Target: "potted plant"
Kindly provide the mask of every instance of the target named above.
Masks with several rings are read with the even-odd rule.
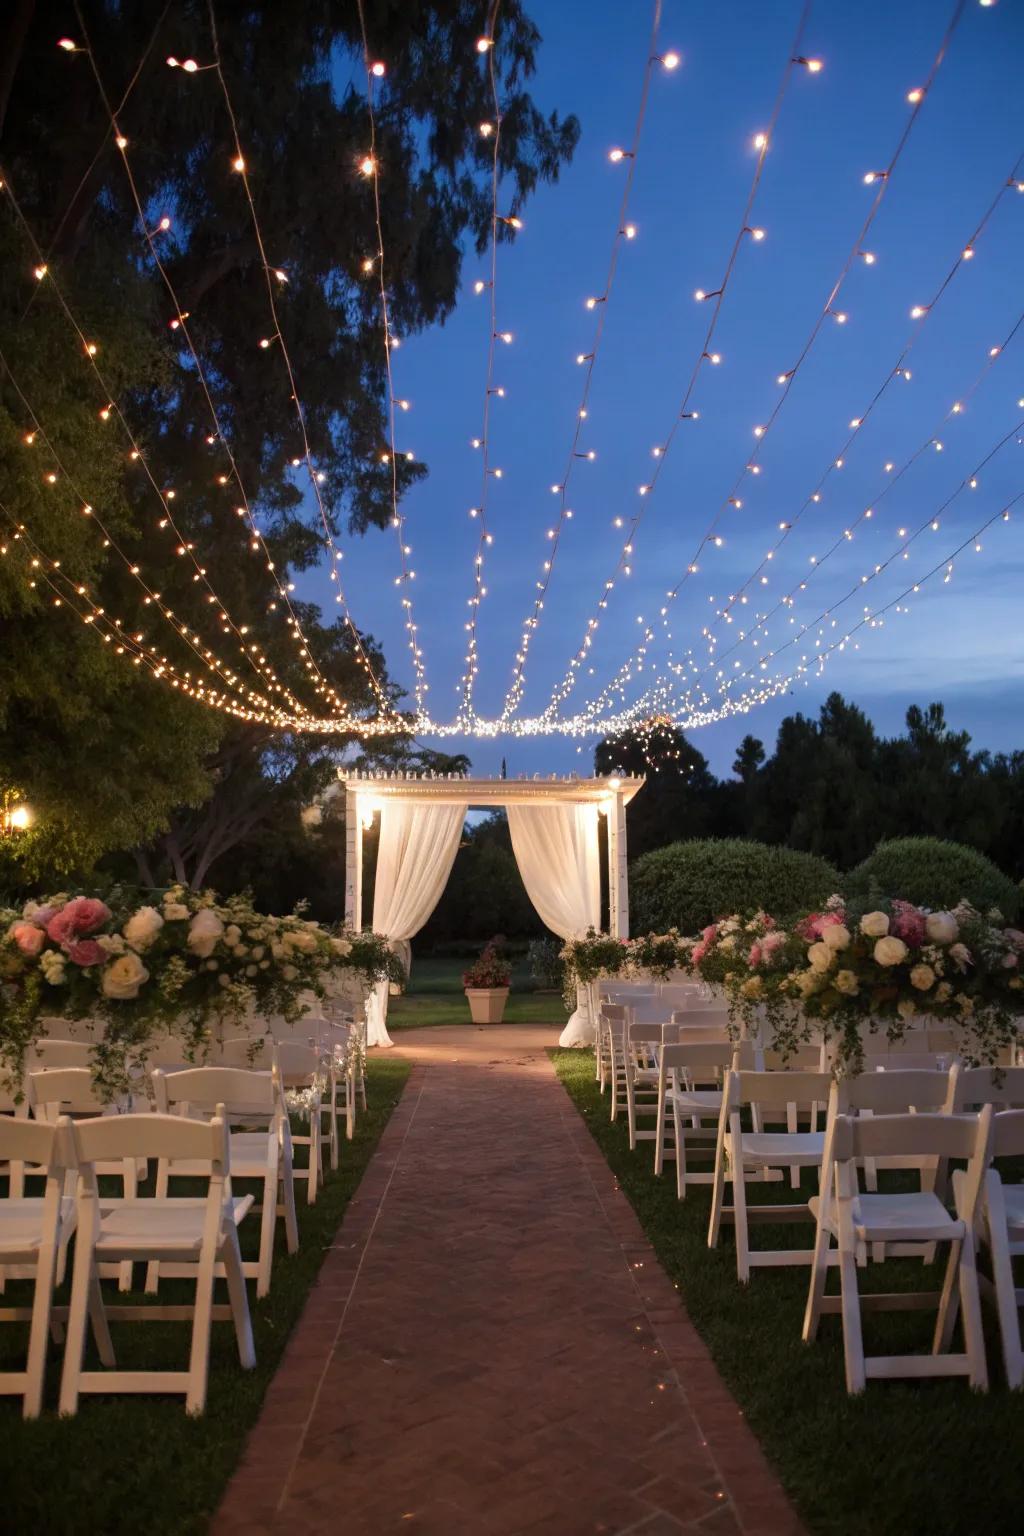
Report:
[[[462,979],[473,1022],[479,1024],[501,1023],[509,991],[511,968],[500,952],[501,938],[490,940],[478,958],[463,975]]]

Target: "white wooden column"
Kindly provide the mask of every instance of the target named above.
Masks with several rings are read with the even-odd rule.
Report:
[[[362,909],[363,837],[362,808],[358,793],[346,788],[346,871],[345,894],[345,923],[349,929],[359,932],[362,928]]]
[[[627,938],[629,934],[629,921],[626,826],[624,797],[621,791],[616,791],[607,816],[610,934],[617,938]]]

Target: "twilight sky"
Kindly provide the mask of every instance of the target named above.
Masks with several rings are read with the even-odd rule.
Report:
[[[910,308],[930,302],[1024,152],[1024,6],[968,1],[865,243],[876,261],[855,260],[834,304],[849,320],[826,320],[761,448],[762,474],[748,478],[716,527],[725,544],[706,548],[662,627],[658,612],[734,483],[782,392],[776,377],[794,366],[856,239],[877,188],[864,185],[864,173],[889,164],[953,12],[953,0],[816,0],[800,51],[825,62],[820,74],[795,69],[782,105],[750,221],[767,235],[742,244],[713,342],[723,362],[702,369],[690,405],[701,419],[681,422],[635,538],[630,577],[615,573],[623,538],[613,519],[631,517],[678,412],[710,315],[693,291],[719,288],[757,162],[752,136],[767,125],[800,16],[801,0],[723,0],[701,7],[665,0],[657,51],[679,50],[682,66],[654,73],[628,215],[638,234],[621,248],[580,446],[598,457],[574,463],[567,522],[539,627],[531,643],[521,715],[541,713],[595,615],[601,622],[567,710],[598,693],[628,658],[647,619],[658,621],[646,671],[631,685],[631,698],[688,652],[714,698],[718,684],[701,631],[721,601],[745,581],[818,485],[911,339],[910,380],[894,377],[825,484],[722,634],[720,651],[801,581],[808,587],[759,634],[762,652],[830,608],[823,645],[898,596],[1024,489],[1024,325],[990,366],[989,349],[1005,342],[1024,311],[1024,197],[1011,186],[934,309],[915,322]],[[574,162],[558,184],[534,195],[516,244],[499,249],[497,318],[515,341],[498,347],[491,421],[490,529],[475,705],[483,716],[499,714],[559,503],[549,487],[564,476],[583,380],[575,355],[590,350],[596,318],[583,301],[603,290],[627,164],[609,164],[609,148],[630,142],[648,49],[652,7],[644,0],[529,0],[543,40],[532,90],[542,108],[577,112],[583,131]],[[907,703],[943,699],[953,722],[990,748],[1024,747],[1021,627],[1024,501],[958,558],[948,583],[941,573],[896,613],[769,704],[694,731],[693,739],[722,774],[747,730],[771,743],[782,714],[814,709],[832,687],[861,703],[884,731],[899,730]],[[396,394],[412,401],[399,420],[399,449],[413,449],[431,474],[405,501],[417,620],[434,718],[455,717],[478,527],[467,512],[480,501],[481,463],[470,441],[481,433],[489,326],[487,300],[472,293],[485,265],[466,261],[464,295],[451,321],[394,353]],[[391,531],[346,544],[346,585],[355,620],[382,640],[392,673],[411,687]],[[594,739],[539,737],[444,743],[470,753],[475,773],[510,772],[590,771]],[[1005,436],[1008,441],[906,552],[841,607],[832,607],[939,509]],[[758,652],[748,640],[714,666],[749,673],[735,690],[758,684]],[[819,635],[816,627],[775,661],[767,676],[788,673]],[[877,508],[814,576],[811,562],[877,501]],[[924,447],[904,476],[879,500],[892,475]],[[617,577],[606,611],[594,604],[611,577]]]

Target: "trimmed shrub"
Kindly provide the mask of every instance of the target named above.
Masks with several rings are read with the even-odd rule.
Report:
[[[762,909],[781,920],[816,907],[841,888],[841,876],[828,862],[811,854],[743,839],[681,841],[645,854],[630,867],[631,932],[639,934],[676,927],[685,935],[691,935],[719,917]]]
[[[910,837],[884,841],[844,879],[846,894],[866,899],[899,898],[934,909],[950,908],[963,898],[983,912],[995,905],[1009,922],[1016,919],[1020,909],[1020,892],[1017,886],[980,852],[969,846],[932,837]]]

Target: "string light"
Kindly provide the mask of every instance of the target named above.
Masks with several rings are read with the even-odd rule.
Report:
[[[197,379],[213,423],[214,434],[206,440],[211,444],[219,442],[225,454],[241,500],[239,511],[249,526],[253,550],[262,554],[265,567],[273,582],[289,628],[293,631],[297,647],[317,693],[326,700],[333,711],[347,714],[347,709],[316,663],[291,601],[288,584],[279,577],[263,536],[256,522],[240,472],[226,434],[223,430],[206,373],[187,326],[189,312],[182,309],[180,300],[146,223],[144,205],[127,156],[122,156],[122,162],[135,208],[137,221],[146,241],[155,266],[164,284],[176,313],[169,326],[172,330],[181,332],[191,355]],[[118,133],[117,119],[111,107],[94,54],[90,48],[90,61],[99,94],[116,137]],[[239,151],[235,158],[235,169],[245,176],[245,160]],[[287,282],[287,275],[280,269],[273,269],[277,282]],[[357,648],[356,662],[366,668],[366,661]],[[264,338],[259,345],[265,350],[270,346],[272,338]],[[228,476],[220,476],[219,483],[226,484]]]
[[[514,660],[511,681],[504,700],[500,720],[507,724],[519,708],[525,687],[527,661],[531,643],[539,628],[545,601],[567,523],[573,519],[569,496],[572,476],[579,452],[584,423],[588,420],[589,402],[623,240],[632,241],[638,232],[627,216],[635,175],[654,67],[659,61],[657,44],[661,15],[661,0],[653,4],[650,38],[632,137],[629,164],[624,180],[606,274],[599,303],[594,304],[595,324],[593,338],[589,348],[577,355],[576,361],[584,370],[580,401],[575,413],[565,468],[558,483],[559,509],[553,532],[535,586],[532,608],[525,618]]]
[[[796,377],[813,347],[827,318],[831,316],[840,324],[845,323],[846,313],[835,308],[837,298],[860,251],[866,248],[866,239],[883,201],[891,176],[903,153],[921,109],[919,102],[914,107],[901,133],[884,174],[873,177],[879,184],[870,208],[838,276],[761,431],[752,456],[745,456],[743,466],[701,538],[692,557],[668,593],[661,617],[665,618],[686,583],[697,568],[702,552],[716,533],[722,517],[730,507],[730,498],[737,495],[750,471],[749,464],[757,462],[766,438],[788,399]],[[642,660],[654,632],[648,627],[643,639],[599,696],[585,708],[599,714],[609,693],[619,692]],[[930,69],[926,85],[930,87],[944,59],[963,8],[963,0],[958,0]],[[574,673],[582,660],[579,650],[562,683],[552,696],[549,710],[557,707],[571,687]],[[765,138],[765,147],[774,128],[774,122]],[[797,56],[800,51],[796,46],[792,51]]]
[[[291,357],[279,324],[273,277],[246,170],[240,173],[258,252],[264,270],[269,307],[274,327],[273,339],[277,344],[287,375],[292,402],[302,442],[304,460],[323,529],[325,544],[331,558],[330,580],[336,584],[335,601],[340,606],[353,642],[357,664],[363,668],[382,712],[392,718],[394,729],[403,731],[407,729],[387,695],[372,665],[350,610],[339,569],[343,556],[336,543],[321,491],[321,485],[311,453],[305,414]],[[244,159],[237,120],[222,65],[216,19],[212,0],[208,0],[208,11],[214,58],[212,65],[219,83],[230,126],[235,156]],[[377,177],[373,177],[375,199],[378,195]],[[389,397],[394,393],[389,381]]]
[[[904,365],[909,354],[922,332],[916,326],[900,352],[895,368],[889,369],[862,414],[850,422],[851,434],[820,476],[814,489],[784,528],[782,538],[777,539],[768,554],[730,597],[719,617],[731,623],[729,615],[752,581],[762,576],[766,560],[774,557],[810,506],[820,501],[821,494],[834,468],[842,463],[864,423],[880,403],[894,376],[910,377],[910,371]],[[934,433],[929,435],[892,478],[881,488],[871,505],[853,524],[854,530],[864,520],[927,448],[936,445],[942,450]],[[985,211],[971,238],[972,246],[980,237],[995,214],[1006,191],[1006,183],[1001,183],[996,195]],[[964,396],[944,414],[943,423],[963,411],[963,402],[973,396],[995,360],[990,357]],[[929,314],[936,308],[960,269],[963,259],[961,254],[953,263],[927,308]],[[1013,339],[1024,320],[1023,314],[1017,321],[1003,344],[1004,348]],[[840,538],[823,558],[827,558],[843,543]],[[886,474],[892,474],[894,463],[886,462]],[[704,634],[709,639],[713,634],[713,627]]]
[[[386,277],[379,177],[373,176],[373,199],[375,230],[379,257],[378,271],[387,398],[388,458],[390,463],[391,521],[396,537],[399,556],[399,576],[394,580],[401,593],[400,599],[414,677],[414,694],[419,718],[424,716],[429,688],[413,603],[408,591],[416,573],[409,563],[411,549],[406,532],[406,519],[402,510],[398,479],[398,451],[396,441],[396,395],[393,376],[392,353],[396,344],[391,327]],[[371,151],[368,158],[375,167],[377,136],[376,116],[374,108],[374,76],[368,40],[363,0],[357,1],[366,80],[367,104]],[[414,455],[406,454],[409,461]]]
[[[641,499],[642,505],[629,521],[614,569],[602,585],[595,606],[586,622],[582,639],[562,677],[553,690],[544,712],[545,718],[553,718],[576,684],[580,671],[593,645],[594,634],[599,624],[598,614],[606,609],[619,575],[631,575],[633,548],[644,514],[680,425],[692,415],[691,401],[705,363],[711,360],[714,339],[722,307],[746,233],[753,228],[751,217],[765,166],[769,143],[775,132],[794,68],[794,59],[802,55],[800,45],[810,12],[808,2],[801,12],[793,45],[788,53],[767,129],[756,136],[757,160],[746,201],[720,286],[711,293],[698,289],[695,296],[700,302],[714,298],[710,319],[671,429],[660,441],[664,450]]]

